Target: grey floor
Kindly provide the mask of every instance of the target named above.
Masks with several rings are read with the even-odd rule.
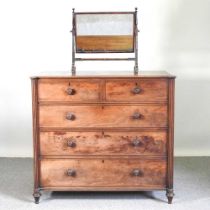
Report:
[[[37,209],[50,209],[55,210],[59,209],[78,210],[128,210],[160,210],[168,209],[172,210],[176,209],[185,210],[210,210],[210,157],[187,157],[183,158],[175,158],[175,196],[172,205],[168,205],[166,202],[165,192],[161,191],[151,192],[138,192],[116,193],[105,192],[103,193],[91,193],[55,192],[51,193],[47,192],[43,193],[39,204],[37,205],[33,203],[32,190],[33,186],[32,173],[32,159],[28,158],[0,158],[0,210],[9,210],[18,209],[22,210]]]

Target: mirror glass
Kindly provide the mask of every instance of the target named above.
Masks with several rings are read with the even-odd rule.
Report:
[[[90,52],[94,53],[95,52],[133,52],[133,46],[134,38],[133,40],[134,28],[134,13],[124,14],[113,14],[76,14],[75,18],[76,24],[76,52]]]

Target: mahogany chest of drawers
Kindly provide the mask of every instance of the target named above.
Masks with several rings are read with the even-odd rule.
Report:
[[[142,72],[138,75],[124,74],[92,76],[85,75],[65,76],[38,76],[32,78],[33,116],[34,168],[34,193],[35,203],[39,202],[40,190],[57,191],[132,191],[165,190],[168,198],[168,203],[172,203],[173,193],[173,159],[174,105],[174,83],[175,77],[165,72]]]

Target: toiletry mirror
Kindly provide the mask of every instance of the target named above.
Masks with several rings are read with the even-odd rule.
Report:
[[[138,75],[138,42],[137,13],[137,7],[134,12],[75,12],[73,8],[72,18],[73,22],[72,33],[72,74],[75,74],[76,70],[75,62],[78,61],[135,61],[134,69],[134,73]],[[76,57],[76,55],[81,53],[133,53],[134,56],[124,58],[122,57],[85,57]]]

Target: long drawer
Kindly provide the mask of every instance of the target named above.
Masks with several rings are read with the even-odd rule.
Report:
[[[57,132],[40,132],[40,151],[41,155],[166,155],[166,132],[161,131],[159,132],[110,132]]]
[[[152,188],[150,187],[158,188],[165,187],[166,183],[166,160],[150,160],[128,159],[91,159],[85,158],[87,159],[43,159],[40,164],[41,166],[40,170],[41,174],[41,187],[77,187],[84,186],[95,187],[99,186],[114,187],[127,187],[134,186],[132,187]]]
[[[65,127],[69,128],[82,127],[108,127],[106,128],[115,127],[121,128],[124,127],[167,127],[167,105],[141,105],[135,106],[113,105],[95,105],[91,106],[81,105],[74,106],[68,105],[40,105],[39,110],[39,125],[42,127]]]

